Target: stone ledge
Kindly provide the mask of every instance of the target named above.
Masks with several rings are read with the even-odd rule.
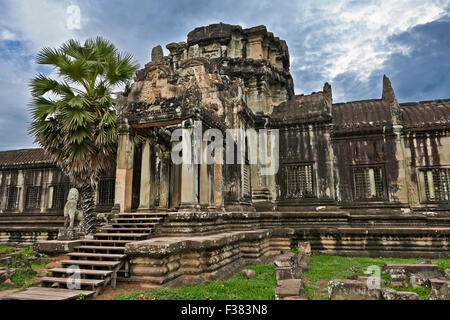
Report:
[[[153,238],[148,240],[128,243],[125,248],[125,253],[130,257],[131,281],[139,281],[167,287],[177,287],[198,284],[230,277],[246,265],[271,262],[275,256],[290,249],[290,237],[291,230],[255,230],[253,231],[238,231],[205,236]]]
[[[210,248],[211,249],[221,247],[234,242],[246,240],[249,241],[255,241],[276,236],[288,236],[292,234],[292,230],[286,229],[279,229],[275,230],[236,231],[232,232],[201,236],[189,237],[158,237],[147,240],[127,243],[125,249],[125,253],[130,257],[145,255],[151,257],[157,257],[164,256],[190,250],[196,250],[206,248]]]
[[[73,251],[74,248],[81,245],[81,240],[63,241],[53,240],[49,240],[51,241],[40,241],[33,244],[33,249],[38,252],[51,255],[56,254],[67,253]]]

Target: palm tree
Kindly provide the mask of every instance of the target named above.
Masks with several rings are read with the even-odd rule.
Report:
[[[112,91],[116,88],[128,84],[131,78],[139,67],[130,54],[120,53],[112,43],[100,37],[85,41],[84,46],[78,40],[69,40],[57,49],[44,48],[38,53],[36,63],[53,67],[53,78],[39,73],[30,81],[32,97],[30,105],[32,120],[29,132],[34,135],[36,141],[53,159],[66,175],[70,177],[72,184],[80,190],[80,205],[85,217],[84,231],[88,234],[95,232],[94,203],[94,192],[101,172],[110,169],[114,166],[118,135],[116,124],[115,100],[112,96]]]

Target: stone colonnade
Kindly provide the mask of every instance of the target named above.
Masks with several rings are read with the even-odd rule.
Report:
[[[153,137],[148,137],[143,144],[142,152],[139,211],[141,212],[173,210],[187,211],[206,210],[223,210],[224,204],[223,189],[224,185],[223,176],[223,165],[216,160],[223,159],[222,152],[215,152],[215,164],[207,164],[204,160],[198,165],[194,159],[194,149],[198,147],[193,142],[190,146],[186,145],[182,148],[192,147],[191,163],[174,164],[171,159],[171,150],[155,142]],[[133,168],[134,153],[133,130],[126,122],[120,128],[119,142],[117,156],[116,183],[115,203],[120,205],[120,212],[131,212],[133,170],[139,168]],[[183,135],[190,135],[190,137],[183,137],[182,143],[187,143],[195,140],[193,136],[194,132],[188,121],[183,121]],[[201,149],[201,158],[206,152],[207,142],[203,142]]]

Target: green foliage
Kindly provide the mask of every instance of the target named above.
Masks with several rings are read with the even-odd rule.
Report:
[[[309,281],[305,282],[305,289],[308,299],[320,299],[324,300],[328,299],[327,290],[327,284],[329,280],[336,279],[345,279],[352,275],[367,276],[364,272],[370,266],[375,265],[381,267],[386,263],[414,263],[423,260],[419,258],[414,259],[381,258],[359,257],[348,257],[320,255],[312,255],[311,261],[308,265],[309,270],[303,274]],[[395,287],[394,289],[400,291],[406,291],[415,292],[419,295],[420,299],[428,299],[431,289],[426,287],[416,288],[409,287],[407,288],[399,288]],[[443,268],[448,267],[450,263],[450,259],[436,259],[431,261]],[[388,287],[389,281],[389,275],[381,273],[381,281],[382,287]]]
[[[295,246],[291,248],[288,252],[293,253],[298,256],[298,246]]]
[[[15,248],[12,247],[3,245],[0,245],[0,253],[3,252],[9,251]]]
[[[115,102],[112,92],[121,86],[126,86],[125,90],[129,90],[129,81],[139,67],[130,54],[119,52],[112,43],[100,37],[89,39],[83,44],[76,40],[69,40],[58,48],[43,48],[38,54],[36,60],[38,64],[52,67],[58,78],[52,78],[41,73],[36,75],[30,82],[30,88],[32,96],[30,107],[32,122],[29,130],[36,140],[53,158],[65,173],[69,175],[77,187],[93,185],[101,171],[110,169],[114,163],[118,131],[116,125],[117,116],[114,108]]]
[[[127,82],[122,93],[121,94],[122,96],[127,97],[128,97],[128,96],[131,91],[131,85],[128,81],[128,84]]]
[[[275,267],[272,265],[260,265],[245,267],[256,271],[256,278],[247,279],[242,276],[240,272],[235,274],[232,278],[226,280],[218,281],[207,284],[194,286],[190,286],[178,289],[173,289],[159,288],[120,294],[114,298],[117,300],[132,300],[137,299],[142,296],[152,299],[161,300],[184,300],[188,299],[197,300],[203,300],[207,299],[216,300],[274,300],[274,291],[277,284],[275,273]]]
[[[431,287],[425,287],[427,286],[422,287],[414,288],[411,286],[410,286],[406,288],[402,287],[391,287],[394,289],[398,291],[400,291],[413,292],[418,294],[420,300],[428,300],[431,293]]]
[[[449,269],[450,267],[450,259],[433,259],[432,262],[437,265],[443,270]]]
[[[76,300],[85,300],[86,297],[85,296],[83,293],[81,293],[77,296]]]
[[[14,259],[9,267],[18,269],[15,274],[11,278],[12,284],[0,284],[0,291],[4,290],[15,289],[19,289],[23,290],[27,288],[38,284],[40,282],[35,280],[36,274],[43,270],[49,262],[49,261],[45,259],[33,261],[29,261],[29,266],[30,264],[32,270],[27,270],[26,263],[25,264],[27,254],[34,252],[33,246],[29,246],[20,248],[5,246],[0,246],[0,252],[6,252],[9,254],[20,254],[20,258]]]

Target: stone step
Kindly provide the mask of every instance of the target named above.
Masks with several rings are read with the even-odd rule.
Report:
[[[109,251],[120,252],[124,252],[125,248],[125,247],[104,246],[80,246],[73,248],[78,252],[95,251],[99,250],[100,251]]]
[[[140,212],[136,213],[120,213],[116,216],[148,216],[161,218],[159,217],[164,217],[168,214],[166,213],[157,213],[147,212],[149,213],[141,212],[143,213]]]
[[[106,227],[108,228],[103,228],[102,231],[107,231],[108,233],[127,232],[147,233],[149,233],[155,228],[136,228],[134,227],[122,228]]]
[[[111,226],[114,227],[120,228],[135,227],[153,227],[157,225],[157,223],[146,223],[137,222],[133,223],[112,223]]]
[[[105,270],[95,270],[83,269],[79,269],[75,271],[81,275],[106,277],[109,276],[113,275],[113,271]],[[74,273],[74,269],[66,268],[53,268],[48,270],[48,271],[53,273],[60,274],[73,275]]]
[[[59,224],[64,223],[64,219],[44,219],[40,220],[34,219],[29,220],[23,219],[6,219],[2,217],[1,218],[0,223],[3,224],[7,225],[14,224],[26,224],[24,225],[31,224]]]
[[[103,284],[106,280],[92,279],[77,279],[77,280],[81,286],[91,286],[96,287]],[[52,284],[54,283],[67,284],[67,282],[68,278],[52,277],[42,277],[40,280],[42,284],[48,283]]]
[[[38,287],[31,287],[24,291],[18,292],[4,298],[4,300],[72,300],[77,298],[81,293],[85,298],[95,295],[96,291],[78,290],[74,290],[58,288]]]
[[[94,235],[94,237],[95,239],[102,240],[102,238],[108,238],[108,240],[121,239],[130,239],[134,240],[141,239],[149,235],[145,234],[137,233],[98,233]]]
[[[42,231],[57,231],[64,226],[62,224],[58,226],[41,225],[27,226],[18,226],[20,225],[14,226],[8,226],[0,224],[0,230],[11,231],[9,232],[19,231],[17,232],[24,231],[29,231],[27,232],[33,231],[37,232]]]
[[[158,222],[162,219],[160,218],[141,218],[131,217],[127,218],[115,217],[117,218],[113,218],[112,221],[114,223],[124,223],[143,222],[154,222],[152,223]]]
[[[126,255],[124,254],[116,254],[94,253],[90,253],[78,252],[74,252],[76,253],[71,253],[67,254],[70,258],[75,257],[80,258],[80,257],[104,259],[113,259],[117,260],[118,259],[122,259],[126,257]]]
[[[123,262],[119,261],[103,261],[83,260],[63,260],[59,262],[64,266],[79,265],[81,265],[95,267],[103,267],[114,268],[118,266]]]
[[[88,240],[83,240],[82,243],[87,245],[92,244],[100,245],[100,247],[102,243],[116,245],[116,247],[124,247],[125,244],[133,241],[131,240],[114,240],[96,239],[92,239]]]

